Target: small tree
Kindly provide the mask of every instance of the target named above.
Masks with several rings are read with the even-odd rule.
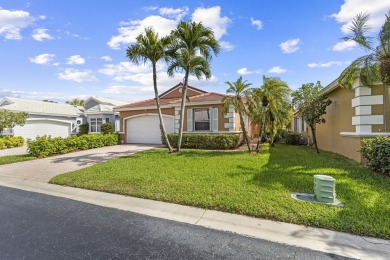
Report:
[[[78,106],[83,106],[85,105],[85,101],[84,100],[75,98],[75,99],[68,101],[65,102],[66,104]]]
[[[326,123],[326,121],[323,117],[326,113],[326,108],[333,102],[329,99],[328,99],[326,94],[322,94],[321,91],[323,88],[319,81],[315,84],[313,83],[303,84],[301,88],[293,92],[292,96],[293,98],[293,104],[298,113],[301,117],[309,126],[311,130],[313,136],[313,140],[317,153],[319,153],[316,137],[316,124]]]
[[[101,133],[104,134],[110,134],[114,132],[114,125],[112,123],[108,122],[107,123],[103,123],[101,126]]]
[[[17,125],[23,126],[25,124],[26,120],[28,117],[28,113],[24,112],[12,112],[8,110],[4,109],[0,110],[0,132],[1,132],[6,128],[12,129]]]

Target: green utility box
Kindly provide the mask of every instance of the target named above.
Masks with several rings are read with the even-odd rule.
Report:
[[[314,191],[315,199],[320,202],[325,203],[335,203],[336,198],[335,185],[335,181],[336,181],[333,177],[324,175],[314,175]]]

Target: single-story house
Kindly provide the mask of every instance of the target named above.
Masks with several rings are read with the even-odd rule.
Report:
[[[38,136],[47,135],[54,137],[67,137],[73,134],[77,134],[80,124],[89,123],[89,133],[100,133],[101,124],[108,122],[112,123],[115,127],[115,131],[119,131],[119,113],[114,111],[112,107],[126,104],[126,102],[119,101],[102,97],[92,96],[85,101],[84,107],[50,102],[9,97],[6,97],[0,100],[0,109],[5,109],[14,112],[27,112],[29,116],[24,126],[15,126],[12,132],[6,132],[6,134],[11,134],[15,136],[21,136],[27,139],[28,138],[34,139]]]
[[[378,85],[371,88],[362,85],[359,81],[355,82],[352,90],[348,90],[340,87],[337,79],[323,89],[323,93],[327,94],[329,99],[333,101],[326,111],[327,113],[324,117],[327,123],[317,125],[316,130],[318,146],[321,149],[338,153],[359,162],[363,161],[360,151],[362,138],[375,137],[379,135],[390,136],[390,90],[383,85]],[[308,126],[298,117],[294,117],[292,124],[292,128],[295,132],[302,133],[303,137],[308,139],[312,143],[312,135]]]
[[[24,126],[15,126],[12,134],[16,136],[21,136],[27,139],[28,138],[34,139],[38,136],[46,135],[50,135],[53,137],[68,137],[73,133],[77,133],[78,127],[84,120],[83,112],[83,108],[71,105],[40,101],[9,97],[4,97],[0,102],[0,109],[5,109],[14,112],[27,112],[29,115]]]
[[[86,121],[89,125],[89,133],[100,133],[101,129],[100,128],[101,124],[109,122],[114,125],[115,131],[119,131],[119,113],[112,109],[116,106],[126,105],[126,102],[95,96],[92,96],[86,100],[84,106],[84,110],[85,108],[84,114],[86,117]]]
[[[188,85],[186,105],[184,113],[184,120],[183,133],[234,133],[241,136],[240,120],[238,114],[235,112],[233,107],[230,107],[228,113],[223,113],[223,98],[227,95],[211,92],[207,92]],[[161,144],[161,136],[158,116],[155,99],[150,99],[115,107],[114,110],[120,113],[120,129],[121,139],[126,143],[142,143]],[[183,84],[179,83],[159,96],[165,126],[167,133],[179,133],[180,110]],[[249,125],[249,119],[246,115],[245,119],[247,127]]]

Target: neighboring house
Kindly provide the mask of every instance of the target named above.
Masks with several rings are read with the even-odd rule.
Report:
[[[327,109],[327,114],[323,117],[327,120],[325,124],[320,124],[316,126],[317,141],[320,149],[339,153],[356,161],[361,162],[362,158],[360,151],[361,143],[362,138],[373,137],[380,135],[390,136],[390,95],[389,90],[382,85],[375,86],[371,88],[362,86],[361,82],[356,82],[352,90],[347,90],[340,87],[337,80],[336,80],[323,89],[323,93],[327,94],[332,103]],[[300,118],[294,117],[292,124],[292,129],[297,132],[308,136],[311,140],[311,132],[305,132],[306,128]]]
[[[105,98],[94,96],[88,98],[85,102],[84,108],[85,108],[84,114],[89,125],[89,133],[101,133],[101,124],[108,122],[112,123],[115,127],[115,131],[119,131],[119,113],[114,111],[112,107],[124,105],[127,103],[121,101]]]
[[[234,133],[241,136],[241,130],[239,117],[232,106],[229,111],[226,115],[222,111],[223,106],[222,101],[226,95],[211,92],[207,92],[190,86],[187,87],[187,94],[186,107],[184,113],[184,120],[183,133]],[[115,107],[114,110],[120,112],[120,119],[121,139],[126,143],[144,143],[161,144],[161,136],[158,116],[155,102],[155,98]],[[180,110],[183,84],[180,83],[159,96],[165,126],[167,133],[179,133]],[[249,118],[245,117],[248,126]]]
[[[27,112],[29,115],[24,126],[15,126],[13,130],[13,135],[34,139],[38,136],[46,135],[50,135],[53,137],[68,137],[73,133],[77,133],[78,127],[83,121],[83,108],[71,105],[31,100],[10,97],[6,97],[0,100],[0,109],[5,109],[14,112]]]

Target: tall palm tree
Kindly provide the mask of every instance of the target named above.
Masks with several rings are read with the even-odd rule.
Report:
[[[270,142],[271,146],[274,146],[274,139],[277,128],[282,127],[291,115],[291,107],[289,103],[291,90],[287,84],[278,77],[267,77],[263,76],[263,84],[261,87],[252,89],[251,94],[249,99],[250,103],[249,108],[251,109],[251,113],[257,122],[260,123],[259,132],[259,138],[256,149],[258,151],[261,140],[262,132],[265,132],[265,127],[269,124],[271,134],[271,138]],[[268,103],[266,108],[262,107],[262,102],[266,100]]]
[[[172,48],[170,53],[171,57],[170,63],[168,67],[168,75],[173,76],[175,71],[185,72],[183,88],[182,89],[182,97],[179,128],[179,133],[177,147],[177,151],[180,153],[184,120],[184,114],[188,81],[190,75],[194,75],[199,79],[204,76],[208,79],[211,77],[210,62],[212,58],[212,54],[217,55],[220,49],[220,46],[214,35],[213,31],[209,28],[204,27],[201,22],[199,23],[187,21],[181,21],[176,29],[172,31],[171,36],[173,40]]]
[[[377,46],[374,45],[372,37],[367,36],[369,29],[367,22],[369,21],[370,15],[366,13],[361,13],[357,15],[349,29],[353,34],[343,38],[346,41],[352,41],[369,53],[368,54],[358,58],[349,65],[341,74],[339,78],[339,84],[343,87],[351,89],[354,82],[358,79],[366,86],[371,87],[377,84],[381,81],[384,85],[385,92],[390,86],[390,11],[389,11],[377,37]],[[386,108],[384,105],[384,115],[386,119]]]
[[[163,60],[168,61],[168,53],[167,51],[172,39],[168,36],[164,37],[159,37],[158,33],[149,27],[150,28],[145,28],[145,34],[140,34],[136,39],[137,42],[127,48],[127,56],[130,61],[138,65],[142,63],[144,64],[151,61],[153,73],[153,82],[155,97],[156,104],[159,118],[160,126],[161,133],[164,138],[168,148],[169,152],[172,152],[172,148],[170,143],[166,132],[161,110],[157,84],[157,77],[156,66],[157,62]]]
[[[248,90],[252,83],[247,83],[247,81],[243,81],[242,77],[240,77],[234,82],[228,82],[230,81],[224,82],[230,86],[225,92],[234,96],[227,96],[223,98],[223,112],[228,114],[230,105],[234,106],[235,113],[236,111],[239,115],[241,128],[243,132],[244,139],[247,145],[249,153],[251,150],[248,136],[243,115],[247,113],[247,109],[244,101],[246,98],[247,93],[248,95]]]
[[[85,105],[85,101],[84,100],[75,98],[75,99],[68,101],[65,102],[66,104],[78,106],[83,106]]]

